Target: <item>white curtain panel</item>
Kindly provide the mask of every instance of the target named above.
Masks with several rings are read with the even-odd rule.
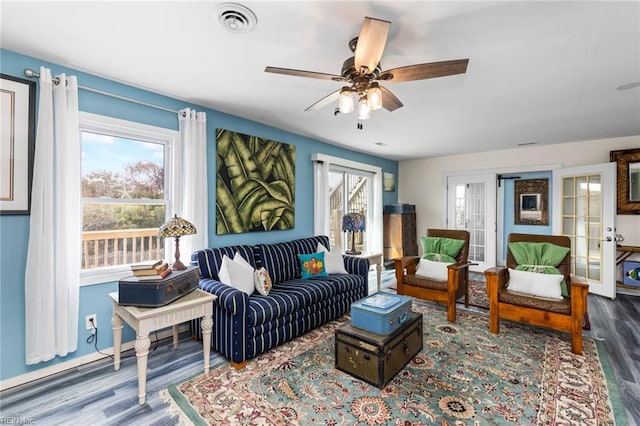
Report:
[[[179,163],[174,180],[177,184],[175,188],[174,197],[176,204],[174,204],[175,213],[179,216],[195,225],[197,234],[180,238],[180,245],[181,259],[186,265],[190,260],[192,251],[208,247],[208,209],[206,113],[188,109],[179,111],[179,118],[180,146],[176,151],[180,152],[182,158],[177,159]]]
[[[329,206],[330,200],[329,173],[329,164],[326,162],[318,160],[314,160],[314,235],[330,235],[330,210]]]
[[[57,356],[65,356],[77,349],[80,256],[81,251],[80,146],[79,128],[78,91],[76,76],[57,75],[57,82],[53,81],[50,69],[40,67],[40,91],[32,192],[29,241],[25,275],[25,326],[26,364],[33,364],[50,360]]]
[[[376,232],[372,232],[368,234],[368,251],[379,253],[383,252],[383,173],[379,171],[373,174],[373,190],[372,229],[376,229]]]

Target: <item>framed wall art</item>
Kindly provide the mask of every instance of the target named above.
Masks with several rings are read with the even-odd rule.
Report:
[[[394,173],[384,172],[383,175],[383,190],[387,192],[391,192],[395,191],[396,187],[396,179]]]
[[[617,186],[616,190],[617,208],[617,214],[621,215],[630,214],[640,214],[640,148],[633,149],[610,151],[610,162],[616,162],[617,176]]]
[[[295,164],[296,146],[243,134],[223,129],[217,129],[216,139],[217,147],[216,208],[216,235],[294,229],[295,209]]]
[[[518,180],[514,181],[514,217],[516,225],[549,225],[548,210],[548,179],[529,179],[527,180]]]
[[[0,126],[0,214],[29,214],[35,143],[35,81],[26,80],[0,73]]]

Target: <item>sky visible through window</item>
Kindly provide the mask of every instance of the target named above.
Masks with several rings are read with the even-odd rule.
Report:
[[[163,144],[132,140],[127,138],[122,138],[90,132],[81,132],[82,154],[82,176],[86,176],[89,173],[97,171],[110,171],[116,173],[122,173],[127,165],[133,164],[139,161],[153,162],[163,168],[164,148]]]

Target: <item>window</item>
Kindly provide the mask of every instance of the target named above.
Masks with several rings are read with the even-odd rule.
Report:
[[[80,128],[82,153],[81,164],[82,220],[81,283],[86,284],[116,280],[129,271],[128,264],[151,259],[166,258],[165,241],[157,237],[157,230],[172,212],[171,199],[171,148],[179,133],[175,131],[89,114],[81,114]]]

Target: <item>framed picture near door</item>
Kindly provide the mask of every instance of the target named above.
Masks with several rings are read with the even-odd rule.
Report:
[[[516,225],[549,225],[548,210],[548,179],[529,179],[527,180],[518,180],[514,181],[514,217]]]

